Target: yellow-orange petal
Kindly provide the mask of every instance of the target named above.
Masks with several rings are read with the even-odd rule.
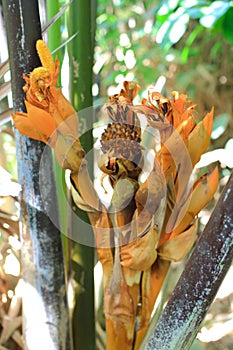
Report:
[[[217,166],[212,173],[204,176],[195,182],[194,188],[189,198],[184,206],[185,213],[184,215],[182,207],[179,214],[184,216],[173,232],[171,236],[174,236],[185,230],[199,212],[203,208],[207,205],[212,198],[217,189],[218,183],[218,171]]]
[[[210,112],[206,114],[205,118],[203,120],[203,125],[205,128],[210,138],[212,132],[213,122],[214,111],[214,107],[213,106]]]
[[[181,260],[185,257],[192,247],[196,239],[197,235],[197,219],[194,224],[188,229],[184,232],[177,236],[168,240],[159,248],[158,253],[161,259],[172,261],[176,262]]]
[[[16,128],[17,128],[20,133],[28,137],[47,143],[47,137],[46,137],[42,134],[39,131],[34,125],[28,117],[29,116],[25,113],[22,113],[18,112],[15,114],[11,114],[12,117]]]
[[[44,110],[35,106],[31,104],[27,101],[25,99],[25,103],[27,111],[28,117],[33,125],[40,133],[44,135],[49,139],[53,133],[56,129],[56,125],[55,122],[50,114]]]
[[[178,133],[181,134],[184,140],[187,139],[189,135],[194,128],[196,124],[195,118],[191,115],[192,116],[187,115],[177,128]],[[186,112],[183,114],[186,115]]]
[[[73,106],[72,105],[66,98],[63,94],[60,88],[59,90],[58,88],[57,93],[57,102],[58,108],[61,114],[63,121],[71,116],[76,114],[76,112]]]
[[[141,88],[135,81],[129,82],[130,81],[125,81],[123,82],[124,90],[126,91],[124,91],[129,99],[129,102],[132,102],[138,93]],[[123,95],[125,95],[124,93]]]
[[[181,123],[191,118],[195,121],[195,119],[193,115],[193,111],[194,107],[190,107],[183,111],[182,113],[175,108],[173,108],[173,123],[175,128],[179,127],[180,123]]]
[[[145,209],[154,215],[158,209],[162,198],[164,198],[166,190],[165,189],[166,187],[165,178],[161,168],[158,162],[155,162],[154,167],[150,174],[145,182],[141,185],[136,193],[135,198],[136,205],[140,213],[144,209]]]
[[[166,141],[156,155],[156,160],[162,164],[162,168],[167,182],[170,176],[176,168],[176,163],[179,161],[187,159],[187,152],[186,148],[187,140],[187,134],[192,126],[192,118],[185,123],[180,124],[179,128],[176,129]]]
[[[50,103],[50,108],[49,110],[60,130],[62,134],[69,134],[73,136],[73,137],[77,137],[78,135],[78,116],[75,110],[70,102],[66,99],[61,90],[62,89],[58,89],[57,92],[57,103]]]
[[[209,145],[213,119],[214,108],[212,108],[211,112],[209,112],[201,122],[197,124],[197,125],[192,131],[188,138],[188,142],[187,147],[189,151],[192,162],[193,166],[194,165],[199,161],[201,156],[207,149]]]
[[[174,101],[173,108],[175,107],[176,110],[180,112],[178,113],[182,113],[184,112],[184,108],[186,103],[186,97],[188,96],[181,94],[183,95],[181,95]]]

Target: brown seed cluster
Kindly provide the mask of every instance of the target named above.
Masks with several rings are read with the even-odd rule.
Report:
[[[103,153],[112,152],[112,156],[120,158],[128,159],[133,161],[141,152],[141,148],[140,144],[141,138],[141,132],[140,128],[134,125],[125,124],[125,123],[114,122],[109,124],[103,133],[101,137],[101,144]]]

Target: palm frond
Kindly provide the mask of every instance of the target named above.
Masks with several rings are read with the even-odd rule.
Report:
[[[0,64],[0,80],[9,70],[9,60],[8,60],[4,61],[4,62]]]
[[[12,110],[13,109],[8,108],[10,109],[7,109],[4,111],[0,113],[0,126],[4,125],[5,124],[11,120],[10,114]],[[0,94],[0,100],[1,98],[1,93]],[[1,91],[1,87],[0,90]]]
[[[69,2],[62,7],[61,8],[59,12],[47,23],[42,27],[42,33],[44,33],[59,19],[63,14],[66,10],[71,4],[73,1],[74,0],[70,0]]]
[[[76,32],[76,33],[69,37],[67,40],[54,50],[53,50],[52,54],[53,54],[60,50],[61,49],[74,39],[78,34],[78,32]]]
[[[70,6],[73,1],[74,0],[70,0],[67,4],[65,4],[53,18],[42,27],[42,34],[46,33],[51,26],[61,17],[69,6]],[[9,65],[9,60],[7,59],[6,61],[1,64],[0,65],[0,79],[8,72],[10,68]],[[57,48],[54,52],[58,51],[61,48],[74,38],[77,34],[76,32],[74,35],[73,35],[69,38],[67,40],[61,47]],[[0,92],[0,100],[2,99],[1,94]]]
[[[11,82],[9,81],[7,82],[5,82],[0,85],[0,100],[1,100],[8,95],[8,94],[11,90]]]

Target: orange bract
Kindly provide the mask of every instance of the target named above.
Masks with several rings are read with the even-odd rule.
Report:
[[[44,110],[30,104],[29,102],[25,101],[26,108],[28,113],[17,112],[16,114],[12,114],[13,119],[16,126],[19,131],[23,134],[34,139],[47,143],[50,139],[56,129],[56,125],[54,120],[49,113]]]
[[[26,83],[23,89],[26,93],[26,97],[25,104],[27,113],[16,112],[16,113],[12,115],[15,125],[18,129],[24,135],[49,144],[51,147],[55,147],[58,134],[57,131],[63,135],[69,135],[69,137],[77,138],[78,126],[77,114],[73,107],[62,93],[61,89],[57,89],[56,86],[57,79],[59,72],[59,62],[57,58],[54,64],[52,57],[46,45],[42,40],[37,40],[37,49],[42,63],[42,67],[37,67],[31,72],[29,76],[23,75]]]

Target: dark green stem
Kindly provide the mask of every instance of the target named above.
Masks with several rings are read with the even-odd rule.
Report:
[[[52,25],[48,30],[48,43],[50,51],[52,52],[56,49],[61,45],[61,18],[58,18],[56,22],[52,24]],[[50,1],[46,1],[47,19],[48,22],[50,20],[59,12],[60,8],[60,1],[58,0],[48,0]],[[61,51],[59,51],[53,56],[58,56],[60,63],[62,63],[62,55]],[[59,79],[58,83],[60,83]],[[59,78],[60,79],[60,75]]]
[[[71,349],[69,330],[69,322],[64,271],[64,266],[60,233],[58,228],[59,222],[51,153],[42,143],[23,136],[16,132],[17,156],[19,179],[22,189],[20,201],[21,207],[21,219],[22,265],[24,285],[23,294],[23,317],[25,349],[38,349],[38,345],[41,349],[62,350]],[[38,4],[37,0],[3,0],[3,9],[8,41],[9,55],[11,72],[14,109],[18,111],[25,111],[24,101],[25,97],[22,87],[25,83],[22,77],[22,73],[28,73],[41,64],[35,49],[36,40],[41,37],[41,30],[39,17]],[[52,216],[56,220],[56,224],[50,220]],[[43,163],[40,162],[43,155]]]
[[[93,121],[92,118],[92,76],[95,21],[95,2],[91,1],[74,0],[69,8],[67,21],[68,25],[69,37],[77,32],[79,33],[68,45],[69,61],[70,59],[71,98],[73,106],[79,111],[79,132],[81,143],[87,154],[90,176],[93,177],[93,153],[91,152],[93,147],[92,128]],[[73,328],[74,346],[75,350],[82,349],[95,350],[95,324],[94,301],[94,280],[93,276],[94,268],[94,256],[95,252],[93,240],[93,235],[91,226],[88,222],[86,214],[75,207],[75,213],[72,222],[72,239],[74,240],[73,249],[73,258],[72,262],[77,284],[76,295],[76,301],[73,320]]]
[[[58,164],[54,156],[54,163],[53,161],[56,184],[57,195],[58,197],[59,215],[61,227],[64,255],[66,270],[68,272],[70,268],[70,243],[68,237],[68,215],[66,186],[64,185],[65,181],[65,172]],[[48,30],[48,46],[51,52],[57,49],[61,44],[61,28],[62,22],[60,17]],[[59,12],[60,8],[60,0],[49,0],[51,1],[46,1],[47,21],[49,21]],[[60,71],[61,69],[63,55],[60,49],[54,56],[54,60],[57,55],[60,63]],[[61,73],[58,78],[58,85],[62,86],[61,81]]]

